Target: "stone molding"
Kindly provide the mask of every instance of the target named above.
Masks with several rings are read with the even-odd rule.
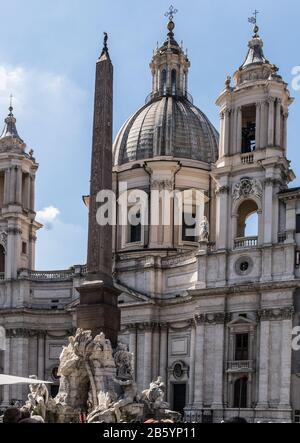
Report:
[[[171,180],[151,180],[151,189],[153,190],[157,190],[161,191],[164,190],[173,191],[174,189],[174,179],[169,179]]]
[[[279,185],[278,186],[282,185],[282,183],[279,179],[269,178],[271,177],[264,179],[264,185],[267,186],[275,186]]]
[[[289,307],[287,308],[283,308],[265,309],[261,310],[258,312],[258,316],[261,321],[265,321],[284,320],[291,320],[295,311],[293,307]]]
[[[52,339],[56,339],[58,340],[65,339],[72,335],[74,331],[74,329],[73,329],[66,331],[65,335],[61,336],[52,335],[46,330],[24,329],[26,328],[9,328],[11,329],[6,329],[6,337],[9,338],[31,338],[33,337],[44,338],[48,337]]]
[[[10,235],[20,235],[22,234],[22,230],[18,228],[8,228],[7,230],[7,234]]]
[[[215,192],[217,194],[215,195],[224,194],[229,194],[230,189],[229,186],[221,186],[217,188]]]
[[[202,314],[195,316],[195,319],[198,325],[207,324],[224,324],[226,319],[226,314],[224,313],[205,313],[207,314]]]

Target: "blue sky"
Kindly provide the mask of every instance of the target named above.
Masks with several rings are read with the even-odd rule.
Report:
[[[89,182],[92,124],[95,63],[101,49],[103,31],[108,31],[110,51],[115,70],[114,134],[126,119],[142,105],[151,87],[149,63],[157,41],[162,42],[166,34],[166,19],[163,15],[170,5],[170,0],[154,0],[150,2],[137,0],[11,0],[1,4],[0,51],[0,118],[5,119],[10,93],[14,95],[14,104],[19,133],[30,148],[34,149],[36,158],[40,165],[37,178],[36,207],[46,226],[38,235],[36,268],[41,269],[55,269],[66,268],[76,263],[84,263],[86,259],[87,212],[80,197],[89,192]],[[265,54],[269,60],[279,66],[285,81],[290,84],[293,78],[291,72],[293,67],[300,66],[299,42],[300,38],[299,22],[300,0],[286,0],[284,4],[270,0],[243,1],[229,0],[177,0],[172,3],[177,8],[175,36],[188,48],[192,65],[190,71],[189,90],[197,104],[218,128],[218,110],[214,102],[222,89],[227,75],[231,75],[244,59],[252,29],[247,20],[255,8],[259,10],[260,33],[265,43]],[[291,109],[289,123],[289,157],[299,178],[293,185],[300,185],[300,169],[298,147],[300,112],[300,92],[289,88],[296,100]]]

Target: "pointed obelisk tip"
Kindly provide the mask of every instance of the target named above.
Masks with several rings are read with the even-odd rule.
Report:
[[[105,32],[104,31],[103,48],[101,54],[99,58],[101,60],[108,59],[110,58],[109,55],[107,41],[108,43],[108,34]]]

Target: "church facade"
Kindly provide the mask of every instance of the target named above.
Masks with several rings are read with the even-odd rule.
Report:
[[[139,189],[149,195],[155,190],[161,193],[161,205],[169,211],[170,224],[162,222],[124,226],[118,222],[113,231],[113,273],[115,286],[120,292],[121,325],[120,338],[134,354],[135,377],[140,390],[145,389],[154,378],[161,375],[167,387],[167,398],[172,408],[185,414],[186,421],[195,422],[219,421],[240,414],[250,421],[300,422],[300,355],[292,346],[293,331],[300,323],[300,188],[288,187],[295,177],[287,157],[287,125],[289,108],[293,100],[277,68],[265,58],[257,25],[249,44],[245,61],[226,83],[216,102],[220,112],[220,133],[215,129],[204,113],[195,106],[188,90],[189,58],[174,38],[174,23],[170,19],[166,41],[155,51],[150,67],[153,79],[151,93],[142,107],[121,127],[114,144],[113,188],[118,199],[125,182],[129,193]],[[27,150],[16,129],[16,121],[11,107],[0,142],[0,322],[2,338],[0,345],[0,369],[3,373],[22,376],[36,374],[39,378],[53,380],[52,395],[56,393],[58,383],[57,370],[61,349],[76,326],[77,289],[86,276],[86,266],[78,265],[64,271],[35,271],[34,254],[37,232],[42,226],[35,220],[34,193],[35,176],[38,166],[32,152]],[[210,227],[202,237],[190,236],[185,221],[176,225],[174,203],[165,201],[164,191],[181,191],[198,190],[206,195],[204,213]],[[24,401],[27,387],[11,386],[0,389],[0,405],[6,406],[12,401]],[[192,201],[189,216],[195,215],[197,203]],[[123,216],[118,211],[117,221]]]

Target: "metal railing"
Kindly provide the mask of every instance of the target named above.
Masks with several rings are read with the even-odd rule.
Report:
[[[235,249],[237,249],[252,248],[257,247],[258,243],[258,237],[239,237],[241,238],[236,238],[234,243]]]
[[[230,372],[236,372],[253,371],[254,369],[254,364],[253,360],[247,360],[243,361],[228,361],[227,364],[227,371]]]

